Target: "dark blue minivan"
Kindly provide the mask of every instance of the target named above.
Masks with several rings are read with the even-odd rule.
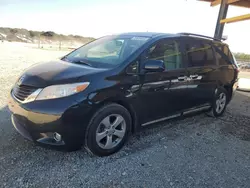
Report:
[[[72,151],[84,146],[90,152],[99,156],[109,155],[121,149],[131,133],[136,131],[147,125],[199,111],[205,111],[216,117],[221,116],[232,98],[233,92],[237,87],[238,66],[228,46],[219,40],[205,36],[187,33],[174,34],[154,33],[128,33],[103,37],[82,46],[60,59],[32,66],[21,75],[11,90],[8,105],[12,113],[12,122],[17,131],[26,138],[42,145],[47,145]]]

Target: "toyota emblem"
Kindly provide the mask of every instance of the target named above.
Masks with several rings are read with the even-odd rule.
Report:
[[[21,85],[25,77],[26,76],[21,76],[17,83],[19,85]]]

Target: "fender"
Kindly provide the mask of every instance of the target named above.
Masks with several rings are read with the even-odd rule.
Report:
[[[139,124],[140,125],[138,117],[135,108],[130,104],[132,103],[128,101],[129,99],[125,97],[123,92],[121,91],[114,90],[114,92],[110,92],[110,90],[108,93],[104,91],[99,92],[97,93],[93,93],[88,96],[88,102],[92,105],[94,106],[94,110],[91,113],[91,115],[95,113],[98,109],[108,103],[115,103],[119,104],[123,106],[128,110],[131,115],[132,121],[132,132],[137,132],[140,128]]]

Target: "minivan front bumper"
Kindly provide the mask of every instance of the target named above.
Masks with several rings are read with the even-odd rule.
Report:
[[[39,129],[33,128],[33,129],[28,126],[30,124],[26,123],[29,121],[23,121],[21,116],[14,114],[11,115],[11,120],[13,125],[18,132],[25,138],[31,141],[34,141],[38,143],[43,144],[57,146],[64,146],[65,144],[65,143],[62,138],[59,140],[55,138],[55,134],[60,134],[56,131],[60,130],[55,128],[54,130],[49,129],[52,132],[48,132],[48,129]]]
[[[88,120],[87,115],[90,109],[90,107],[86,105],[76,105],[76,101],[72,102],[72,98],[64,98],[52,100],[36,101],[29,103],[23,104],[19,102],[10,94],[8,102],[8,106],[12,114],[11,117],[12,123],[16,130],[24,137],[29,140],[33,141],[38,144],[43,145],[48,145],[53,147],[62,148],[69,146],[82,144],[84,139],[85,131],[87,124]]]

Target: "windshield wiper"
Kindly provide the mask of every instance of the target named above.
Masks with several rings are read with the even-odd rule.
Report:
[[[78,61],[73,61],[70,63],[82,64],[87,65],[91,67],[93,66],[87,62],[86,62],[82,60],[76,60]]]
[[[69,59],[68,61],[67,56],[64,56],[60,59],[63,61],[69,62]]]

